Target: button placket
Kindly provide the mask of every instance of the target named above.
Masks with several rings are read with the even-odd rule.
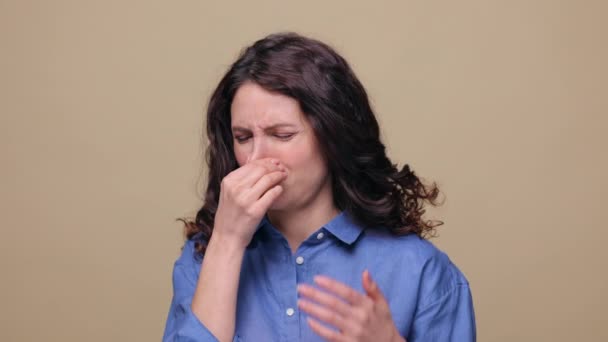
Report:
[[[296,260],[296,264],[301,265],[304,263],[304,258],[302,256],[298,256],[297,258],[296,256],[295,262]]]

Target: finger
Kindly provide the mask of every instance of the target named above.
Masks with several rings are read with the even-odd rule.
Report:
[[[246,189],[251,187],[263,176],[268,173],[285,169],[280,163],[277,159],[266,159],[264,160],[257,160],[253,162],[249,163],[238,169],[234,171],[234,175],[230,176],[235,178],[239,188]]]
[[[326,276],[319,275],[314,277],[314,281],[321,287],[326,290],[342,298],[351,304],[356,305],[360,303],[364,300],[365,296],[347,285],[331,278]]]
[[[252,197],[251,200],[256,201],[264,195],[264,193],[284,180],[286,176],[286,171],[273,171],[275,172],[268,173],[262,176],[247,192],[246,197]]]
[[[319,290],[311,286],[304,284],[300,284],[297,289],[299,293],[303,296],[327,307],[330,307],[340,315],[346,317],[350,313],[351,307],[347,303],[335,296],[329,294],[321,290]]]
[[[232,183],[239,184],[244,183],[242,182],[248,178],[253,177],[255,172],[263,171],[266,169],[272,170],[273,169],[278,169],[278,165],[281,164],[279,160],[275,158],[265,158],[248,163],[241,166],[233,170],[227,174],[224,178],[229,179]],[[252,185],[255,181],[251,181]],[[257,168],[258,170],[254,172]]]
[[[309,317],[307,321],[310,327],[313,331],[324,339],[331,342],[338,342],[345,341],[342,335],[338,332],[330,329],[324,326],[319,322],[314,319]]]
[[[251,208],[254,212],[259,213],[266,213],[274,201],[279,197],[283,190],[282,185],[277,185],[265,192],[260,199],[253,204]]]
[[[335,327],[341,331],[345,331],[348,327],[346,326],[346,322],[343,316],[334,311],[328,307],[323,306],[319,305],[307,300],[299,299],[297,303],[298,307],[303,311],[312,316],[322,321]]]
[[[362,281],[363,287],[366,292],[366,294],[370,297],[375,301],[384,301],[385,299],[377,284],[371,277],[371,275],[368,270],[365,270],[362,275]]]

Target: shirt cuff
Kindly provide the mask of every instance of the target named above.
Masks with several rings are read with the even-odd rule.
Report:
[[[220,342],[199,319],[194,314],[191,309],[186,309],[185,316],[181,321],[178,327],[177,326],[174,342]],[[232,342],[241,342],[239,336],[235,333]]]

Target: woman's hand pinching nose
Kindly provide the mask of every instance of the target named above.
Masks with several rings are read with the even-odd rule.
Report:
[[[220,186],[220,196],[217,209],[213,236],[222,236],[237,242],[240,247],[244,247],[250,242],[257,225],[270,207],[283,191],[281,183],[286,177],[285,168],[278,159],[265,158],[252,161],[232,171],[222,179]]]

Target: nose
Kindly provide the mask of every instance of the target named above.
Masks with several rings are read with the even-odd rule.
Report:
[[[247,159],[247,163],[256,160],[264,158],[269,157],[268,152],[269,149],[266,142],[265,142],[263,138],[255,138],[257,139],[252,139],[251,150]]]

